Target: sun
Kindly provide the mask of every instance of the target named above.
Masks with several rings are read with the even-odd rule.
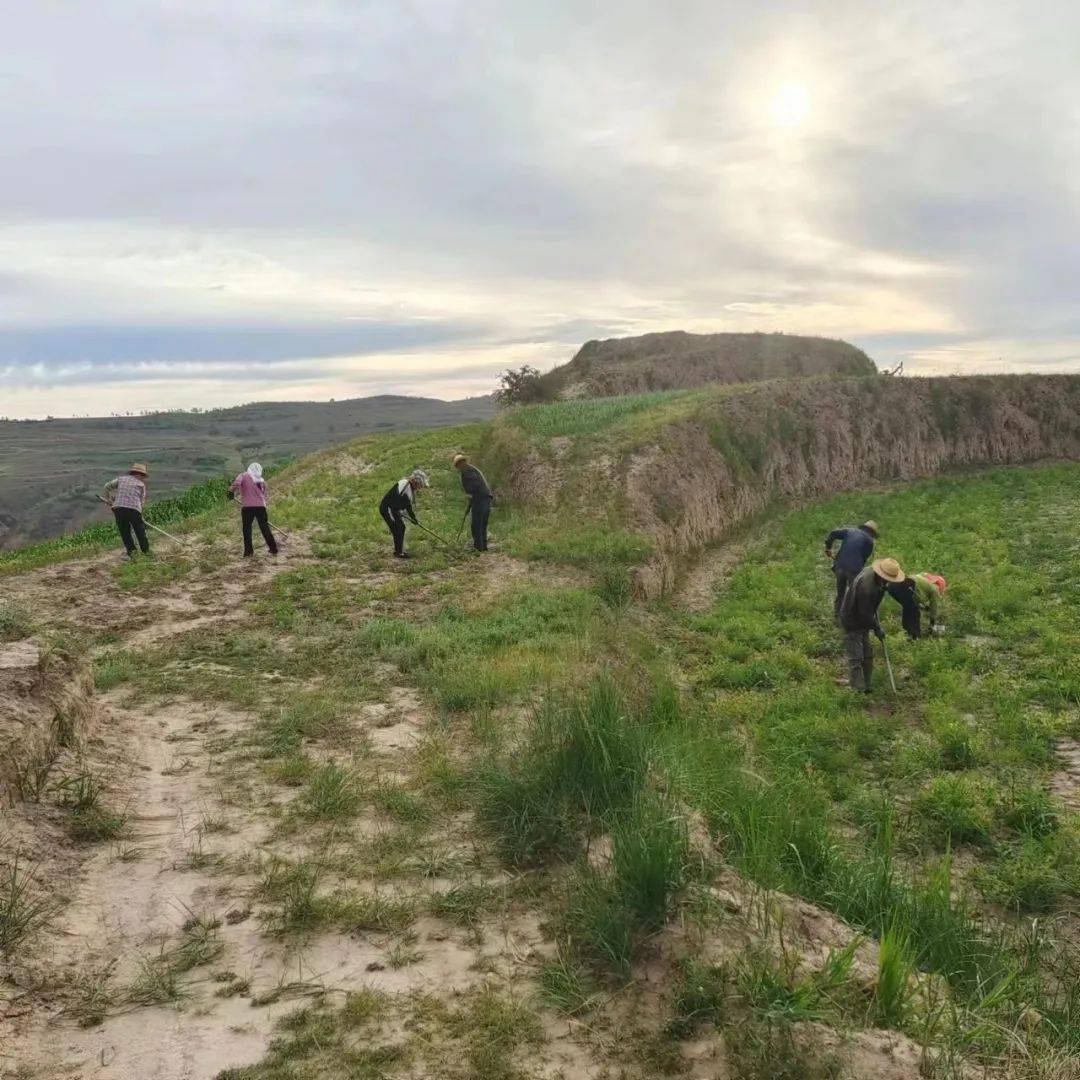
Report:
[[[772,121],[777,127],[794,128],[801,126],[809,116],[811,107],[809,93],[804,83],[788,82],[779,86],[770,102],[769,113]]]

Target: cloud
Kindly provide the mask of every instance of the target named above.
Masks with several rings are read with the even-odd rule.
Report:
[[[105,0],[95,5],[4,4],[5,59],[0,74],[0,364],[5,412],[41,405],[64,413],[64,388],[106,386],[114,407],[164,393],[194,405],[282,390],[327,397],[403,385],[423,389],[428,377],[453,396],[513,361],[561,361],[586,337],[664,329],[773,329],[847,337],[887,360],[975,369],[993,354],[1003,369],[1070,365],[1079,339],[1073,299],[1080,266],[1080,72],[1072,57],[1080,16],[1074,5],[867,5],[768,1],[751,7],[690,1],[667,13],[641,0],[612,7],[587,0],[535,4],[445,0],[388,3],[172,0],[148,6]],[[456,357],[436,376],[423,357]]]

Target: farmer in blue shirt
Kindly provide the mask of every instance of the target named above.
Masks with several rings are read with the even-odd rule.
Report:
[[[834,608],[834,615],[839,618],[841,606],[848,586],[863,569],[873,553],[875,542],[878,537],[878,525],[872,519],[859,527],[834,529],[825,539],[825,555],[833,561],[833,571],[836,578],[836,594]],[[836,541],[840,541],[840,547],[834,556],[832,548]]]

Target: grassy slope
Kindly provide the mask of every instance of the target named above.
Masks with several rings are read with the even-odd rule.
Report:
[[[153,496],[174,497],[190,485],[258,459],[265,465],[279,464],[364,432],[405,430],[488,418],[495,409],[490,399],[470,399],[458,402],[392,396],[331,402],[266,402],[200,413],[164,412],[148,416],[62,419],[41,422],[0,420],[0,548],[66,533],[100,517],[92,497],[104,481],[137,459],[151,463]]]
[[[561,942],[557,957],[536,970],[536,988],[547,1007],[584,1012],[601,1032],[607,1015],[595,993],[631,977],[675,915],[683,931],[665,951],[661,1031],[629,1039],[613,1060],[653,1077],[677,1060],[681,1038],[704,1024],[724,1029],[739,1076],[770,1076],[797,1053],[787,1041],[790,1022],[820,1017],[840,1026],[889,1025],[969,1061],[1008,1061],[1019,1076],[1023,1057],[1046,1063],[1080,1049],[1076,988],[1057,940],[1072,935],[1077,879],[1075,817],[1046,790],[1057,736],[1078,734],[1077,593],[1066,515],[1080,493],[1080,467],[1058,466],[1003,470],[838,499],[769,523],[704,615],[630,603],[622,570],[648,547],[642,537],[607,531],[618,519],[604,501],[569,530],[562,515],[498,507],[493,527],[504,550],[539,563],[544,573],[492,592],[480,567],[413,533],[415,560],[377,585],[364,575],[386,569],[387,538],[374,506],[390,482],[417,465],[432,467],[435,488],[420,499],[421,520],[445,536],[455,533],[463,501],[447,458],[460,447],[482,455],[489,429],[481,425],[353,443],[349,452],[370,471],[342,470],[338,451],[289,469],[274,513],[282,526],[310,530],[317,562],[279,576],[243,627],[193,633],[99,663],[98,684],[148,695],[191,692],[253,710],[257,756],[281,784],[299,785],[311,819],[357,812],[354,781],[317,767],[311,753],[333,734],[335,715],[376,696],[379,664],[392,664],[431,701],[438,714],[404,788],[390,798],[412,851],[435,845],[430,824],[469,811],[480,829],[481,881],[493,880],[496,859],[525,872],[511,902],[542,913]],[[884,526],[883,549],[910,568],[940,571],[950,579],[947,638],[907,644],[889,616],[900,695],[855,702],[836,683],[840,642],[829,618],[830,581],[821,568],[820,537],[836,523],[872,515]],[[726,864],[763,885],[805,895],[889,946],[871,996],[848,986],[841,961],[809,980],[768,955],[718,966],[693,961],[731,922],[710,900],[709,884]],[[592,433],[569,451],[587,461],[599,442],[639,441],[650,427],[695,406],[698,391],[655,399],[567,405],[522,414],[515,423],[550,434]],[[249,1078],[356,1075],[342,1056],[325,1055],[360,1024],[347,1004],[290,1020],[267,1063],[235,1073]],[[532,1004],[479,1001],[464,1020],[432,1020],[419,1004],[396,1004],[423,1029],[466,1030],[505,1049],[518,1036],[536,1039]],[[254,666],[309,688],[282,707],[261,687],[230,675]],[[128,588],[151,591],[177,559],[122,568]],[[496,900],[470,873],[455,898],[469,914]],[[528,1075],[484,1058],[468,1076]],[[326,905],[311,915],[315,928],[346,916]],[[599,837],[612,848],[610,863],[585,858]],[[1022,919],[1034,913],[1056,918],[1024,936]],[[185,665],[210,662],[196,689],[184,675]],[[915,968],[931,974],[916,992],[907,979]]]

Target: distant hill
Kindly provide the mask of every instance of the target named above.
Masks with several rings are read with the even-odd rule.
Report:
[[[791,376],[875,374],[877,368],[863,351],[841,340],[770,333],[722,333],[703,335],[676,331],[585,343],[570,361],[541,377],[546,397],[613,396],[659,390],[683,389],[715,383],[738,383]]]
[[[152,496],[171,495],[206,477],[238,469],[254,458],[271,465],[365,433],[460,424],[491,417],[496,409],[490,396],[450,402],[405,396],[379,396],[331,402],[264,402],[205,412],[166,412],[143,416],[27,421],[0,421],[0,549],[60,535],[102,517],[102,506],[92,498],[104,482],[137,460],[150,464]]]

